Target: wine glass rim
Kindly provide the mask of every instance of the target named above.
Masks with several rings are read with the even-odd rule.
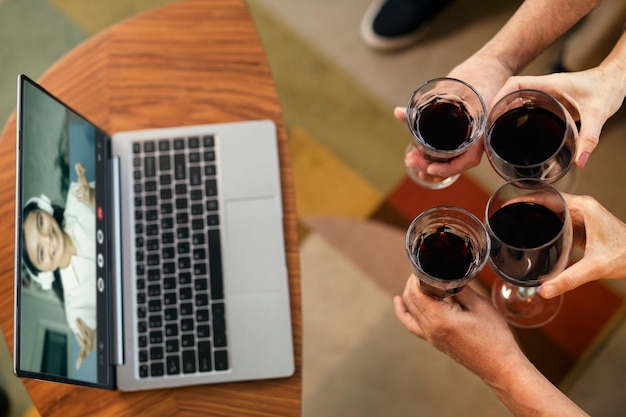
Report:
[[[438,205],[430,208],[422,212],[415,217],[408,228],[405,238],[405,248],[409,256],[409,259],[413,267],[417,268],[423,274],[433,280],[443,282],[460,281],[465,279],[472,278],[480,272],[487,263],[491,249],[491,240],[487,229],[482,221],[475,215],[467,210],[457,206],[447,205]],[[483,234],[486,245],[485,249],[480,251],[485,253],[485,256],[481,256],[480,262],[475,267],[473,273],[469,276],[454,280],[443,279],[432,275],[426,272],[415,260],[409,248],[411,244],[411,233],[416,223],[424,217],[436,211],[456,212],[464,215],[476,225],[479,231]]]
[[[464,152],[475,143],[484,135],[487,123],[487,108],[483,99],[479,92],[471,85],[463,80],[451,77],[438,77],[425,81],[412,91],[408,99],[405,112],[405,119],[410,131],[412,134],[412,139],[417,145],[422,146],[438,154],[451,157],[459,155]],[[460,84],[468,88],[478,99],[482,111],[477,119],[478,125],[476,132],[468,139],[463,142],[458,148],[447,150],[437,148],[431,145],[424,140],[418,130],[412,126],[409,109],[411,108],[415,95],[426,86],[440,81],[447,81]]]
[[[493,106],[486,119],[485,136],[485,146],[488,151],[488,158],[491,159],[491,155],[495,155],[499,159],[516,168],[526,169],[538,167],[555,158],[567,143],[567,135],[564,134],[558,147],[551,155],[542,161],[534,164],[516,164],[505,159],[496,152],[491,145],[491,134],[495,123],[502,115],[498,116],[494,121],[490,123],[491,113],[496,106],[511,96],[522,93],[532,93],[537,95],[541,95],[556,105],[561,114],[555,114],[553,111],[540,107],[556,116],[564,122],[566,131],[570,128],[567,117],[568,112],[562,104],[552,95],[540,90],[527,88],[513,91],[500,98]],[[563,176],[567,171],[575,158],[572,159],[566,168],[555,180]]]
[[[487,202],[485,212],[485,220],[484,224],[488,232],[490,239],[494,238],[508,248],[521,251],[531,251],[540,250],[551,245],[563,235],[568,227],[570,219],[569,209],[563,195],[551,184],[540,180],[529,178],[516,180],[508,181],[500,186],[492,193]],[[539,187],[544,186],[551,192],[557,195],[563,206],[565,215],[561,227],[555,237],[554,237],[547,242],[539,246],[528,248],[518,247],[503,241],[493,230],[490,222],[489,211],[492,203],[497,193],[505,187],[510,186],[523,190],[529,191],[529,195],[530,191],[535,192],[541,188],[535,187],[524,188],[515,184],[520,181],[527,181],[539,183]],[[541,205],[554,213],[554,211],[545,205],[538,203],[532,203]]]

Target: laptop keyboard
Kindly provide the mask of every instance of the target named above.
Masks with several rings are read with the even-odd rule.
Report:
[[[133,164],[134,168],[136,259],[139,374],[143,378],[229,370],[222,271],[216,173],[215,140],[213,136],[177,138],[133,143]]]

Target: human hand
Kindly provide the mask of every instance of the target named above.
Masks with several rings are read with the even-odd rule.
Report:
[[[75,334],[77,342],[79,343],[81,349],[80,350],[76,362],[76,369],[78,370],[89,353],[96,350],[97,338],[97,332],[95,329],[91,329],[81,318],[77,318],[75,322],[78,328],[79,332]]]
[[[626,224],[617,218],[592,197],[586,196],[578,196],[562,193],[567,203],[574,230],[575,245],[585,248],[583,257],[552,279],[542,284],[540,291],[541,296],[545,298],[552,298],[578,287],[585,283],[600,279],[615,279],[626,278]]]
[[[493,99],[492,105],[500,98],[513,91],[524,89],[535,89],[551,94],[567,109],[575,120],[580,120],[580,128],[575,159],[575,163],[581,168],[585,166],[590,155],[598,144],[601,131],[604,124],[621,106],[624,98],[624,92],[617,77],[611,77],[603,67],[599,66],[589,70],[567,73],[557,73],[540,76],[518,76],[509,78]]]
[[[448,73],[447,77],[455,78],[465,81],[478,91],[487,107],[487,113],[492,98],[512,73],[498,61],[481,52],[473,55],[457,66]],[[418,167],[417,174],[422,179],[428,181],[435,177],[446,178],[466,171],[478,165],[482,158],[484,138],[482,138],[464,153],[447,162],[433,162],[427,159],[422,151],[416,148],[406,154],[405,165],[409,167]],[[400,121],[406,123],[406,108],[399,107],[394,109],[394,116]]]
[[[412,274],[407,282],[403,295],[394,297],[394,309],[397,317],[407,330],[430,343],[436,348],[478,375],[488,383],[499,384],[501,375],[509,369],[515,369],[515,364],[521,364],[527,360],[519,348],[504,318],[487,299],[475,292],[471,287],[467,286],[459,293],[449,299],[439,300],[425,294],[419,287],[419,279]]]
[[[75,163],[75,170],[77,175],[78,183],[78,187],[74,193],[77,199],[81,202],[93,208],[95,207],[95,191],[90,187],[86,176],[86,172],[83,164],[79,163]]]

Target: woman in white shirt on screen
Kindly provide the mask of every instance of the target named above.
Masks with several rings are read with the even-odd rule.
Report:
[[[30,199],[23,209],[23,234],[24,238],[23,257],[24,262],[34,280],[45,289],[62,286],[62,290],[57,292],[63,304],[68,324],[74,333],[81,348],[76,363],[77,370],[89,353],[95,349],[97,337],[95,260],[96,255],[95,226],[95,193],[94,184],[87,181],[84,166],[78,162],[75,166],[78,181],[71,183],[67,196],[65,207],[55,205],[44,195]]]

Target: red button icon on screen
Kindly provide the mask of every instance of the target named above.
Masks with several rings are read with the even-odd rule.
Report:
[[[103,219],[103,210],[101,206],[98,206],[97,209],[97,217],[99,221],[102,221]]]

